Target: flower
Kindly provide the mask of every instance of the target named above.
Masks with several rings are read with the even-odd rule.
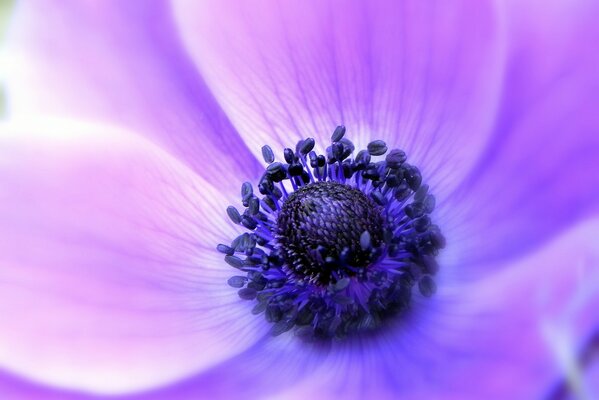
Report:
[[[112,393],[139,398],[392,398],[537,398],[563,392],[590,393],[595,360],[579,364],[597,331],[598,279],[597,263],[599,138],[596,5],[589,1],[509,1],[498,3],[468,0],[459,3],[408,1],[297,3],[162,2],[64,3],[18,3],[11,22],[2,64],[8,119],[1,132],[0,246],[2,394],[15,398],[83,398]],[[272,338],[269,325],[225,283],[233,273],[214,248],[241,233],[225,220],[227,204],[237,205],[241,182],[256,182],[262,172],[260,149],[266,143],[279,150],[310,136],[324,144],[337,124],[345,124],[357,149],[378,138],[405,151],[426,178],[438,201],[434,216],[448,242],[439,257],[438,292],[429,299],[415,298],[410,310],[373,335],[310,345],[288,333]]]

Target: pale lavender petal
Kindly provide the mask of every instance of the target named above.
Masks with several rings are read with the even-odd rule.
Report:
[[[449,4],[444,1],[309,1],[281,3],[277,1],[237,2],[219,0],[210,2],[178,1],[175,9],[181,32],[199,70],[221,105],[250,148],[258,157],[262,144],[267,142],[279,147],[293,147],[300,138],[315,137],[322,148],[327,144],[336,125],[345,124],[352,139],[361,147],[375,139],[383,139],[406,150],[412,159],[438,187],[451,187],[469,170],[486,141],[499,97],[503,67],[504,45],[502,26],[491,4],[475,0]]]
[[[596,2],[575,1],[571,2],[541,2],[529,8],[531,2],[514,2],[506,11],[511,21],[509,63],[500,111],[493,138],[477,164],[453,197],[439,207],[448,230],[455,230],[455,236],[447,238],[456,250],[461,267],[480,271],[479,262],[513,258],[546,240],[577,221],[599,210],[599,76],[599,55],[597,51],[599,6]]]
[[[245,150],[245,146],[216,102],[181,45],[168,3],[164,1],[121,1],[85,2],[68,0],[61,3],[59,8],[54,2],[17,2],[3,57],[3,65],[9,116],[31,118],[41,114],[118,124],[147,136],[170,151],[212,182],[239,172],[245,179],[256,177],[258,164]],[[236,189],[239,183],[230,179],[222,179],[224,185]]]
[[[0,137],[0,290],[0,367],[43,383],[95,392],[118,393],[164,384],[210,367],[244,350],[262,336],[268,327],[250,314],[251,305],[239,299],[236,292],[225,283],[233,272],[214,248],[218,242],[228,243],[238,234],[231,224],[224,224],[223,202],[227,197],[163,150],[133,134],[105,126],[67,125],[53,119],[44,124],[53,128],[41,131],[36,127],[5,126]]]
[[[172,387],[133,397],[137,399],[184,399],[196,397],[225,398],[244,397],[248,398],[323,399],[396,398],[514,399],[545,398],[568,373],[553,339],[559,332],[568,332],[572,351],[577,351],[599,324],[598,314],[593,312],[599,305],[599,249],[593,236],[599,231],[599,220],[595,219],[565,233],[542,250],[476,282],[459,283],[446,276],[437,295],[427,300],[418,299],[410,313],[399,318],[394,326],[371,337],[335,342],[330,345],[311,345],[294,338],[292,334],[263,341],[239,356],[204,374]]]
[[[0,371],[0,393],[2,393],[3,399],[10,400],[98,400],[102,398],[106,399],[106,397],[69,390],[49,387],[39,383],[26,380],[21,377],[11,374],[5,371]]]

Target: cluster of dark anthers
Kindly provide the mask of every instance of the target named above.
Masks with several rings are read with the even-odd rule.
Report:
[[[228,279],[229,285],[238,289],[241,299],[256,301],[253,314],[264,313],[267,320],[273,324],[272,332],[275,336],[294,328],[297,335],[313,338],[342,338],[350,334],[374,329],[390,316],[398,314],[409,306],[415,284],[422,295],[429,297],[437,290],[432,277],[438,269],[435,257],[446,242],[437,225],[432,224],[429,215],[435,207],[435,199],[423,183],[420,170],[406,162],[406,153],[396,149],[387,152],[386,142],[375,140],[353,157],[354,145],[344,137],[346,127],[340,126],[335,129],[325,156],[314,152],[315,141],[311,138],[300,141],[294,150],[286,148],[283,153],[284,162],[277,162],[270,146],[262,147],[263,158],[268,165],[257,186],[260,196],[254,193],[252,185],[246,181],[241,188],[242,203],[245,208],[242,214],[233,206],[227,207],[227,214],[234,223],[242,225],[249,231],[235,238],[230,246],[219,244],[216,249],[225,254],[225,262],[245,274]]]

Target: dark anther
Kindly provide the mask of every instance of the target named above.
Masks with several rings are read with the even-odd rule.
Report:
[[[309,154],[310,166],[313,168],[317,168],[317,156],[315,152],[313,151],[312,150]]]
[[[405,177],[406,181],[412,190],[417,191],[420,186],[422,181],[422,177],[419,170],[415,167],[413,166],[409,166],[405,171]]]
[[[343,144],[338,142],[334,142],[332,146],[332,151],[333,157],[337,160],[342,160],[343,150]]]
[[[301,144],[299,147],[299,152],[304,155],[308,154],[314,147],[316,141],[312,138],[307,138],[301,142]]]
[[[425,214],[424,204],[422,203],[414,202],[414,203],[407,205],[404,210],[406,215],[410,218],[413,219],[420,217]]]
[[[370,155],[377,156],[383,155],[387,150],[387,147],[385,142],[381,140],[377,140],[370,142],[367,146],[368,152]]]
[[[226,255],[225,257],[225,261],[230,265],[235,268],[240,269],[243,267],[243,260],[235,256]]]
[[[303,166],[300,164],[291,164],[288,169],[288,172],[290,176],[299,176],[302,174],[303,170]]]
[[[283,180],[287,175],[285,166],[282,164],[277,162],[277,163],[270,164],[267,168],[266,172],[269,178],[274,182],[279,182]]]
[[[252,196],[253,195],[253,191],[251,183],[245,181],[242,185],[241,192],[242,200],[245,206],[247,207],[247,203]]]
[[[362,176],[366,179],[372,180],[374,181],[378,180],[380,176],[378,170],[375,165],[371,165],[370,167],[369,165],[365,171],[363,171]]]
[[[436,202],[434,196],[433,196],[429,194],[429,195],[426,196],[424,200],[424,208],[426,213],[430,213],[434,210]]]
[[[246,228],[250,230],[254,230],[257,226],[257,222],[252,218],[245,216],[243,216],[241,222],[242,225]]]
[[[293,163],[295,159],[295,156],[293,150],[289,148],[285,148],[284,151],[284,157],[285,161],[289,164]]]
[[[317,166],[320,167],[324,167],[326,163],[326,160],[324,156],[323,155],[319,155],[318,157],[317,155]]]
[[[332,164],[337,161],[335,157],[333,151],[332,146],[330,146],[326,148],[326,155],[327,163]]]
[[[359,151],[355,159],[356,164],[361,167],[362,170],[366,165],[370,164],[371,157],[369,152],[365,150],[360,150],[362,151]]]
[[[252,300],[256,298],[257,292],[256,290],[252,288],[247,287],[238,291],[239,297],[245,300]]]
[[[401,178],[399,177],[395,174],[390,174],[385,180],[386,185],[389,187],[393,188],[399,186],[399,185],[401,182]]]
[[[341,140],[345,134],[346,130],[345,126],[338,126],[334,131],[331,137],[331,141],[333,142],[337,142]]]
[[[343,150],[340,156],[341,157],[337,157],[338,160],[343,160],[350,156],[353,152],[355,148],[352,142],[345,138],[344,138],[339,141],[343,146]]]
[[[226,212],[227,210],[227,213],[232,222],[236,223],[234,224],[239,224],[241,221],[241,217],[238,211],[235,207],[231,206],[228,206]]]
[[[266,163],[272,163],[274,160],[274,154],[272,150],[269,145],[264,145],[262,148],[262,155]]]
[[[386,159],[387,164],[391,167],[398,167],[406,161],[407,159],[406,153],[402,151],[397,149],[393,149],[387,154]]]
[[[428,297],[432,296],[436,291],[436,285],[433,279],[429,275],[425,275],[419,280],[418,285],[419,290],[422,294],[423,296]]]
[[[401,202],[405,200],[410,196],[412,192],[411,190],[406,183],[402,183],[397,187],[395,188],[394,193],[396,200]]]
[[[228,279],[228,284],[233,287],[236,288],[241,288],[245,285],[248,280],[246,277],[240,276],[234,276]]]
[[[417,202],[422,202],[425,198],[428,193],[428,185],[422,185],[414,194],[414,201]]]
[[[427,230],[431,223],[430,217],[429,217],[425,215],[415,220],[413,224],[414,228],[417,232],[424,232]]]
[[[223,244],[219,244],[217,247],[217,250],[222,253],[230,256],[234,254],[234,249],[230,247]]]
[[[343,166],[342,164],[343,174],[346,179],[347,179],[351,178],[353,175],[353,167],[351,163],[348,163],[344,162]]]
[[[260,181],[258,185],[259,192],[264,195],[270,194],[274,188],[273,182],[269,178],[266,174]]]
[[[254,197],[253,197],[249,200],[248,205],[248,210],[249,214],[253,216],[257,215],[259,211],[260,205],[258,198]]]

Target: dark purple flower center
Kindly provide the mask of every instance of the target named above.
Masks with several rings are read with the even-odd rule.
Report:
[[[324,156],[314,152],[315,141],[310,138],[300,141],[294,150],[287,148],[283,151],[284,162],[275,162],[274,154],[269,146],[262,147],[263,158],[268,165],[257,186],[260,195],[255,194],[250,182],[242,184],[241,195],[245,210],[241,213],[233,206],[226,208],[230,219],[249,230],[233,240],[230,246],[221,244],[216,248],[225,255],[225,262],[243,273],[229,278],[229,285],[238,289],[241,299],[255,301],[254,314],[264,313],[266,320],[273,323],[272,334],[277,335],[293,329],[297,335],[309,338],[340,338],[379,327],[383,322],[408,308],[413,294],[413,287],[417,286],[421,295],[429,298],[436,290],[432,276],[439,270],[435,258],[445,241],[438,228],[429,217],[436,204],[416,167],[408,164],[406,154],[398,149],[389,150],[383,141],[375,140],[353,157],[354,145],[344,137],[345,127],[337,127]],[[382,160],[372,160],[386,154]]]
[[[379,254],[374,250],[382,243],[384,222],[383,209],[361,191],[348,185],[332,181],[325,181],[303,186],[289,196],[283,205],[277,221],[278,229],[278,240],[283,250],[286,263],[299,279],[307,278],[311,281],[326,284],[335,280],[340,276],[354,276],[376,260]]]

